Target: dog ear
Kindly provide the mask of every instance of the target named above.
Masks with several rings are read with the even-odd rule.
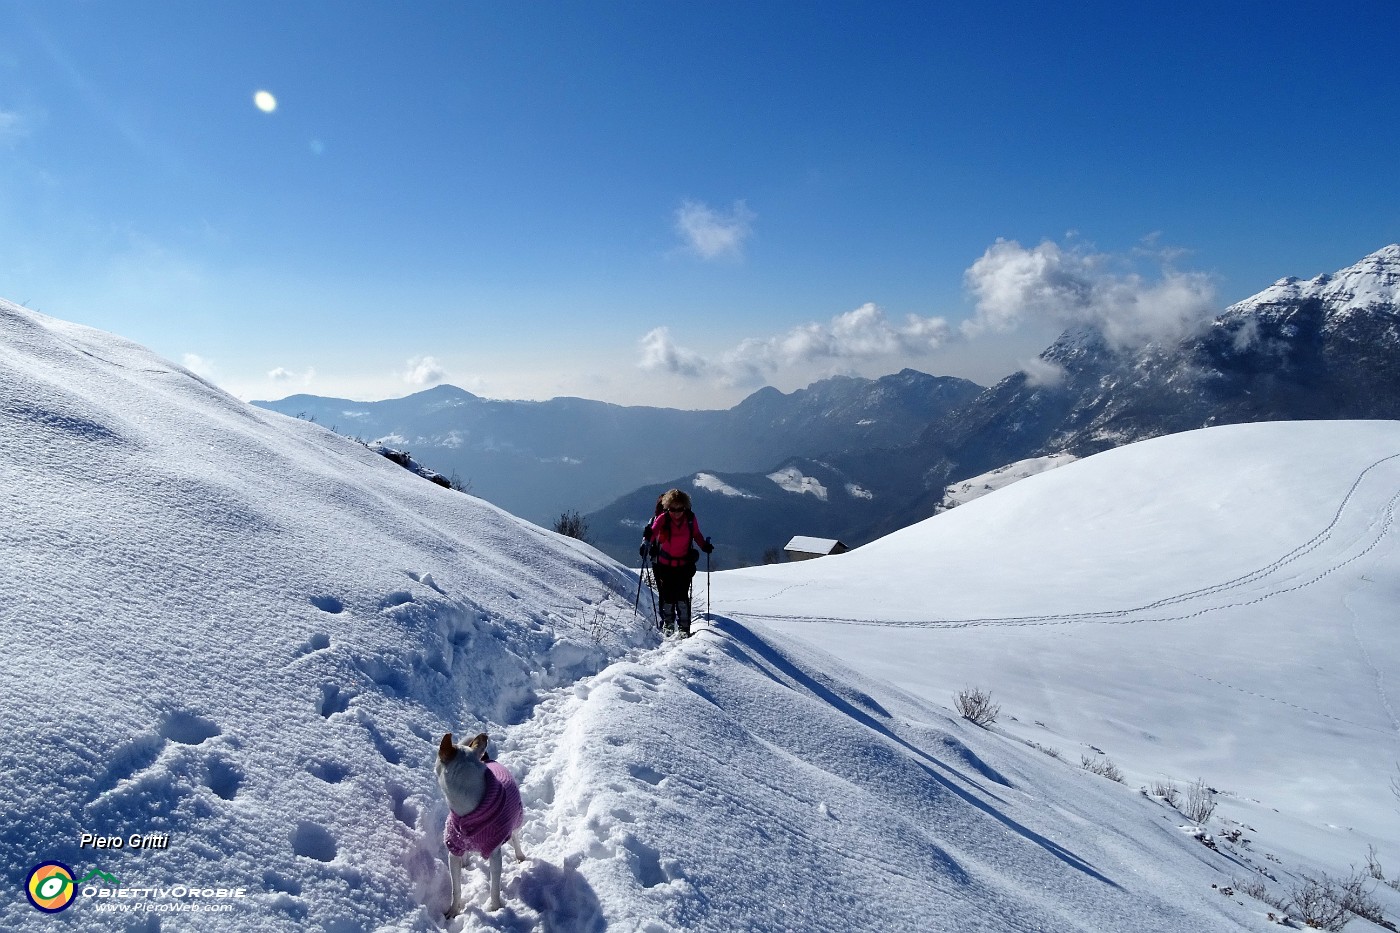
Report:
[[[438,754],[439,760],[445,763],[451,761],[458,751],[452,740],[452,733],[446,733],[443,737],[440,744]]]
[[[483,732],[474,737],[467,745],[484,761],[490,761],[487,749],[488,749],[489,738],[488,734]]]

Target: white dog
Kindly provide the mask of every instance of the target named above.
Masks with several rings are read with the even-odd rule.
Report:
[[[518,788],[511,774],[500,764],[490,760],[487,750],[488,736],[482,732],[465,746],[454,746],[451,732],[442,737],[435,768],[437,779],[451,810],[444,831],[444,841],[449,851],[449,867],[452,889],[452,903],[446,916],[450,918],[462,913],[461,871],[469,849],[488,859],[490,884],[489,910],[501,909],[500,883],[502,864],[501,848],[508,838],[518,861],[527,859],[518,844],[517,831],[523,823],[523,809]]]

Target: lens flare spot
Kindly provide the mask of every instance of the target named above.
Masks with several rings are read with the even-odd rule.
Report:
[[[277,100],[273,94],[265,90],[259,90],[254,94],[253,99],[255,106],[261,111],[265,113],[271,113],[277,109]]]

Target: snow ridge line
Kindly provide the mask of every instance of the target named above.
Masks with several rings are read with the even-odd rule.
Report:
[[[527,855],[549,863],[568,864],[578,874],[585,863],[617,856],[613,841],[598,838],[590,810],[591,794],[577,792],[568,777],[571,763],[567,738],[571,720],[599,686],[641,676],[633,671],[618,672],[625,664],[666,671],[667,675],[683,679],[675,664],[695,642],[663,640],[658,646],[634,648],[596,673],[542,694],[529,719],[513,727],[499,758],[509,766],[519,782],[527,814],[520,836]],[[848,851],[819,836],[792,825],[774,822],[774,814],[756,801],[729,796],[721,804],[780,836],[812,847],[853,871],[870,871],[868,855]],[[555,909],[566,914],[583,900],[572,889],[554,893],[555,903],[535,897],[522,898],[530,866],[519,867],[508,857],[502,883],[507,897],[516,900],[529,899],[520,913],[551,930]],[[941,894],[975,908],[996,891],[975,878],[967,891],[957,885],[940,886]],[[673,773],[674,793],[700,799],[713,797],[715,789],[682,773]],[[953,844],[930,835],[928,841],[963,872],[967,855]],[[1042,928],[999,910],[996,915],[1008,933],[1034,933]],[[893,863],[882,862],[877,871],[911,883],[922,880]],[[482,895],[486,883],[480,872],[468,872],[469,901]],[[591,919],[607,924],[606,904],[597,905],[602,915],[569,919],[585,927]],[[697,629],[728,641],[730,636],[714,626]],[[469,928],[459,921],[451,921],[448,930],[463,931]]]
[[[1096,622],[1104,624],[1133,624],[1137,622],[1172,622],[1193,619],[1210,612],[1254,605],[1273,597],[1294,592],[1316,583],[1333,572],[1363,557],[1377,547],[1393,526],[1396,506],[1400,499],[1399,490],[1387,502],[1381,527],[1375,538],[1360,552],[1299,584],[1265,593],[1253,599],[1209,606],[1191,613],[1153,618],[1128,618],[1135,615],[1238,589],[1264,579],[1320,547],[1330,539],[1361,484],[1369,473],[1390,461],[1400,459],[1398,453],[1381,458],[1363,469],[1344,496],[1327,526],[1315,536],[1270,564],[1228,581],[1160,599],[1142,606],[1123,609],[1025,616],[919,620],[878,620],[836,617],[799,616],[753,613],[743,613],[755,619],[791,620],[892,628],[961,628],[991,625],[1018,626],[1059,625],[1077,622]]]

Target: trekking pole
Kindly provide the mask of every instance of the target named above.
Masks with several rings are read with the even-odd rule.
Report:
[[[645,580],[647,569],[649,562],[649,556],[644,552],[642,555],[642,563],[639,571],[638,586],[636,595],[634,599],[634,616],[639,615],[640,597],[640,593]]]
[[[710,550],[706,550],[706,560],[707,568],[706,575],[707,589],[706,587],[707,603],[705,617],[707,622],[711,621],[710,581],[711,567],[711,557],[712,545],[708,538],[706,542],[710,546]]]

